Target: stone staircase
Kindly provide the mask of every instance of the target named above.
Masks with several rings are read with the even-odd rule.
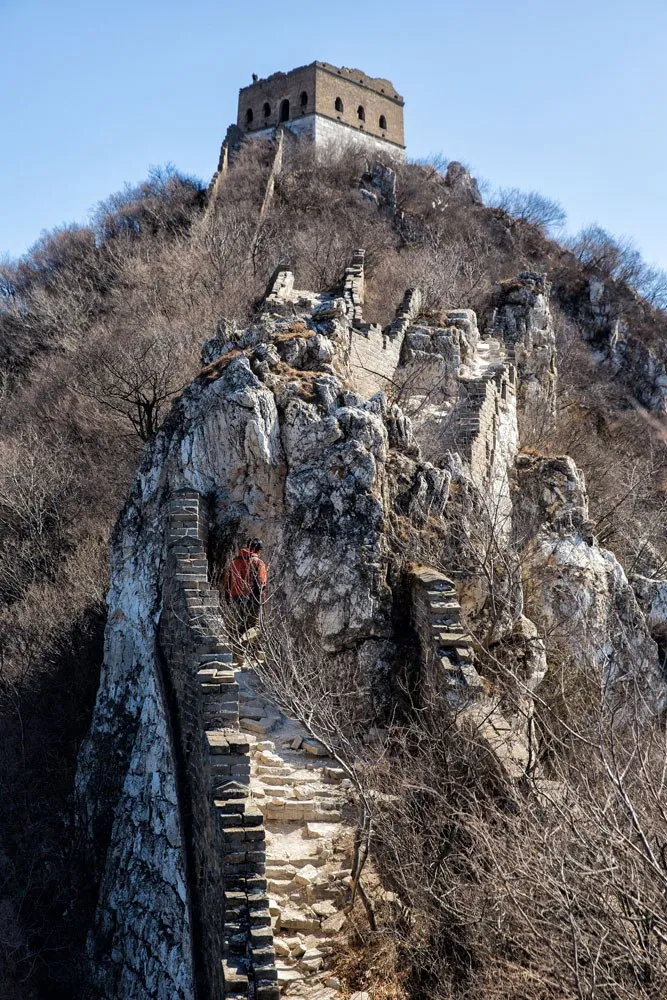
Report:
[[[363,308],[365,293],[365,250],[359,248],[353,255],[351,263],[345,270],[343,281],[343,297],[348,317],[354,327],[363,323]]]
[[[468,733],[488,748],[506,776],[514,782],[525,777],[532,762],[527,733],[521,728],[514,727],[504,716],[485,682],[475,668],[472,638],[463,627],[461,609],[453,582],[437,570],[426,566],[412,565],[409,571],[413,626],[419,639],[422,653],[422,685],[431,685],[444,692],[454,712],[457,729]]]
[[[233,656],[219,631],[221,617],[218,592],[209,584],[206,551],[206,520],[200,509],[200,497],[195,491],[181,490],[169,500],[168,559],[161,627],[161,642],[178,707],[183,756],[187,759],[194,833],[191,851],[196,864],[195,901],[207,935],[205,948],[210,951],[218,941],[223,996],[248,1000],[276,1000],[279,996],[266,876],[266,837],[263,815],[254,802],[250,787],[250,739],[239,730],[239,686],[233,670]],[[208,803],[200,801],[199,789],[208,797]]]
[[[478,341],[476,354],[459,378],[460,387],[459,398],[444,428],[444,444],[458,451],[469,464],[474,476],[480,483],[487,480],[494,463],[498,428],[501,407],[515,394],[516,375],[514,366],[507,361],[504,349],[498,340],[491,339]]]
[[[272,921],[278,983],[286,995],[318,1000],[330,1000],[339,995],[339,983],[328,969],[336,947],[336,940],[345,925],[344,900],[351,877],[351,852],[354,832],[349,798],[351,783],[320,743],[309,736],[299,724],[283,715],[263,690],[253,670],[246,665],[237,673],[240,695],[240,728],[246,731],[251,742],[251,793],[264,817],[267,844],[266,877]]]
[[[283,993],[311,1000],[330,1000],[339,995],[339,984],[328,968],[337,937],[345,924],[344,899],[351,875],[351,849],[354,827],[345,814],[351,811],[348,779],[321,745],[275,707],[247,662],[239,667],[223,637],[219,593],[209,582],[206,552],[206,521],[197,492],[181,489],[169,502],[168,555],[160,639],[175,689],[191,772],[191,786],[201,784],[209,802],[212,833],[205,834],[206,818],[201,802],[192,801],[197,841],[193,850],[195,866],[206,882],[220,882],[218,913],[222,996],[247,1000],[275,1000]],[[216,887],[207,898],[204,887],[193,897],[210,910]],[[197,734],[203,740],[201,763],[196,762]],[[207,947],[217,939],[212,931]]]

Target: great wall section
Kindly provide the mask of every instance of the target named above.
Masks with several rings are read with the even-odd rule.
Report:
[[[294,559],[297,590],[325,649],[337,652],[365,644],[369,657],[382,658],[390,634],[386,572],[388,546],[381,515],[392,452],[411,485],[400,505],[419,527],[449,502],[454,477],[473,508],[495,526],[495,545],[511,545],[515,470],[529,483],[535,462],[519,455],[517,400],[540,392],[551,406],[555,380],[554,344],[545,279],[529,272],[500,288],[484,335],[472,310],[425,311],[419,289],[409,289],[387,328],[364,321],[364,251],[356,252],[337,289],[322,294],[297,289],[290,267],[276,269],[254,327],[207,344],[204,367],[149,450],[114,537],[105,665],[93,727],[81,760],[79,787],[85,826],[102,877],[97,916],[87,949],[100,997],[277,1000],[282,995],[322,1000],[343,996],[334,966],[345,944],[356,820],[354,784],[323,744],[269,695],[259,680],[257,652],[236,657],[218,587],[219,537],[229,546],[245,532],[266,531],[277,561]],[[485,669],[467,622],[465,575],[410,561],[401,567],[401,588],[418,661],[418,702],[434,690],[445,697],[459,731],[471,734],[503,779],[516,787],[537,789],[531,694],[546,670],[544,645],[523,610],[516,616],[525,660],[531,663],[518,709],[505,702]],[[545,525],[565,501],[584,525],[586,500],[568,469],[569,483],[543,517]],[[334,577],[340,589],[322,608],[323,582]],[[311,516],[318,489],[327,501],[326,515]],[[414,442],[410,417],[425,431],[421,447]],[[106,767],[109,745],[116,764]]]
[[[168,551],[159,638],[171,697],[172,728],[183,767],[181,798],[191,874],[190,897],[196,950],[204,963],[199,973],[204,995],[276,1000],[281,987],[320,972],[335,935],[346,922],[340,907],[350,873],[345,853],[333,845],[342,834],[345,796],[340,787],[345,775],[321,746],[297,724],[286,719],[262,690],[249,664],[234,665],[232,652],[220,633],[222,618],[218,591],[210,585],[206,548],[207,526],[203,497],[192,490],[178,491],[169,502]],[[308,994],[317,1000],[329,1000],[336,992],[322,982]]]

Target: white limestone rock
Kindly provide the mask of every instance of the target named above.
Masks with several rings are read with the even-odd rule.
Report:
[[[539,408],[542,402],[547,412],[554,413],[557,376],[556,347],[554,326],[550,306],[551,287],[545,275],[534,272],[524,272],[509,280],[499,283],[494,290],[493,308],[489,330],[491,335],[500,337],[506,346],[513,349],[519,377],[519,397],[525,409]]]
[[[522,541],[522,565],[526,610],[545,638],[548,658],[556,656],[577,672],[599,677],[607,700],[618,705],[630,696],[629,684],[643,699],[642,714],[655,715],[661,711],[667,699],[667,691],[657,648],[625,573],[612,552],[597,546],[591,532],[583,477],[570,458],[548,459],[521,456],[517,463],[517,474],[514,497],[517,532]]]

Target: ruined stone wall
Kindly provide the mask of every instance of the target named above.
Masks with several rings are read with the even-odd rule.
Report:
[[[362,329],[351,332],[350,349],[350,381],[357,391],[368,397],[379,391],[386,391],[391,384],[399,362],[401,346],[401,338],[385,334],[379,325],[367,325]]]
[[[364,275],[363,270],[363,251],[358,251],[351,267],[346,270],[344,296],[354,327],[350,335],[349,356],[350,378],[356,390],[370,397],[378,391],[387,391],[393,382],[400,361],[402,344],[407,330],[418,314],[421,307],[421,293],[416,289],[407,290],[392,323],[385,331],[378,325],[363,323],[362,314]]]
[[[362,312],[365,295],[365,275],[364,270],[365,252],[362,248],[355,252],[350,266],[345,269],[343,284],[343,297],[345,302],[348,319],[355,325],[361,324],[363,320]]]
[[[534,765],[528,731],[530,720],[514,727],[499,710],[498,699],[489,694],[490,685],[482,679],[475,666],[472,639],[462,624],[461,609],[453,582],[443,574],[431,567],[411,565],[408,572],[409,591],[411,595],[411,624],[420,642],[422,671],[419,688],[419,696],[427,709],[429,700],[433,695],[442,694],[453,711],[457,728],[487,749],[489,759],[510,781],[520,781]]]
[[[513,421],[516,426],[516,375],[513,365],[502,364],[491,368],[482,377],[462,380],[463,393],[459,404],[454,411],[445,431],[444,443],[458,451],[469,464],[473,478],[479,486],[489,483],[494,472],[498,448],[502,442],[501,425]],[[508,452],[516,450],[516,431],[508,445]],[[506,469],[499,470],[502,475],[506,475]]]
[[[412,565],[409,569],[409,589],[411,596],[411,623],[420,643],[422,672],[420,688],[424,695],[431,688],[446,691],[453,704],[464,704],[469,701],[483,688],[481,679],[474,666],[470,638],[462,624],[461,610],[453,582],[437,570],[426,566]]]
[[[250,749],[247,738],[238,732],[238,685],[233,674],[231,653],[220,637],[219,597],[209,584],[206,551],[206,520],[198,492],[183,489],[174,495],[169,505],[168,548],[159,636],[182,783],[181,796],[190,891],[193,899],[193,940],[198,990],[200,997],[251,996],[258,1000],[273,1000],[277,995],[271,927],[266,894],[263,817],[249,799]]]

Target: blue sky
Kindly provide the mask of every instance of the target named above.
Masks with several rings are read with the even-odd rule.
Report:
[[[390,78],[405,98],[407,155],[419,157],[435,152],[463,161],[495,187],[533,188],[564,203],[572,231],[591,221],[634,239],[648,261],[667,268],[667,207],[663,191],[667,148],[667,0],[487,0],[315,2],[245,3],[205,0],[0,0],[0,86],[4,99],[0,172],[0,253],[22,254],[41,232],[63,222],[82,221],[101,198],[146,175],[149,166],[168,163],[209,180],[226,127],[235,118],[238,87],[249,83],[253,71],[261,76],[319,59]]]

